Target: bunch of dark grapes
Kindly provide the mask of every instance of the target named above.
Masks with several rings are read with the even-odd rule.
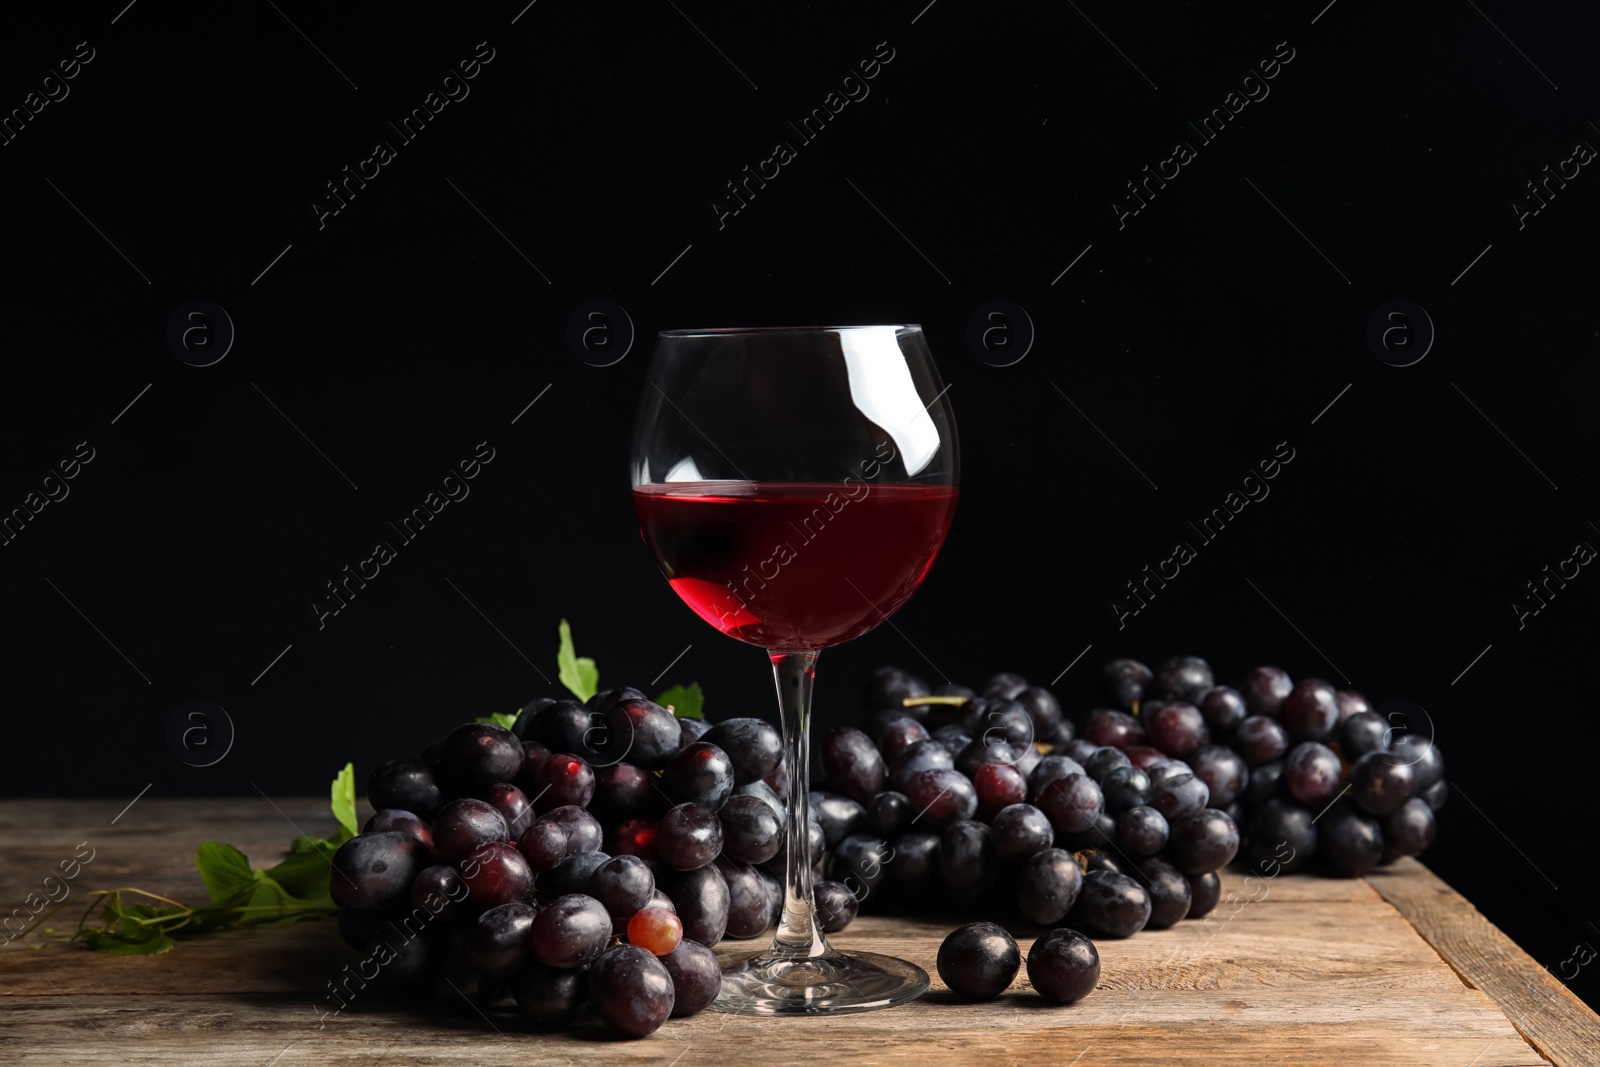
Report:
[[[510,729],[484,722],[464,723],[417,758],[390,761],[371,774],[366,793],[377,813],[335,855],[329,890],[341,906],[340,933],[366,957],[356,971],[380,985],[433,996],[462,1010],[518,1007],[539,1028],[564,1028],[590,1009],[626,1037],[646,1037],[670,1017],[696,1015],[721,991],[721,970],[710,947],[726,937],[755,938],[775,922],[782,905],[782,834],[788,782],[778,730],[759,719],[730,719],[714,725],[675,715],[633,688],[600,692],[588,701],[539,699],[524,706]]]

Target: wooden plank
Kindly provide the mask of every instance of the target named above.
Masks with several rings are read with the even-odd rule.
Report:
[[[1487,994],[1517,1029],[1536,1048],[1558,1064],[1600,1062],[1600,1019],[1565,985],[1489,922],[1476,908],[1420,863],[1409,861],[1372,874],[1367,880],[1421,935],[1466,984]]]
[[[314,1002],[352,957],[326,921],[187,942],[162,957],[107,957],[61,945],[0,953],[0,1059],[8,1064],[123,1063],[233,1065],[472,1063],[599,1064],[808,1064],[833,1057],[863,1064],[913,1063],[919,1067],[995,1062],[1023,1067],[1095,1067],[1100,1064],[1394,1064],[1400,1067],[1527,1067],[1547,1063],[1496,1006],[1493,983],[1465,982],[1445,962],[1458,939],[1490,969],[1512,956],[1493,947],[1503,936],[1419,864],[1406,863],[1368,882],[1295,876],[1264,880],[1224,875],[1225,903],[1213,919],[1099,944],[1103,970],[1098,990],[1076,1006],[1052,1009],[1031,991],[1024,972],[1004,998],[979,1006],[958,1001],[937,980],[934,958],[943,935],[968,916],[895,917],[866,914],[835,940],[838,946],[901,954],[936,975],[929,995],[892,1012],[779,1022],[711,1014],[671,1022],[646,1041],[622,1043],[592,1021],[564,1034],[532,1033],[512,1010],[454,1013],[437,1005],[387,1003],[373,990],[319,1026]],[[98,851],[76,883],[79,891],[111,885],[141,885],[189,899],[204,894],[192,864],[193,846],[205,837],[233,841],[262,865],[275,861],[294,832],[331,833],[325,800],[245,798],[198,802],[146,798],[111,826],[119,804],[81,801],[0,801],[0,901],[17,897],[89,834]],[[1593,1063],[1596,1044],[1540,1044],[1557,1064]],[[728,941],[716,948],[725,960],[755,952],[761,941]],[[1014,928],[1024,952],[1039,929]],[[1471,913],[1477,924],[1451,924],[1451,912]]]

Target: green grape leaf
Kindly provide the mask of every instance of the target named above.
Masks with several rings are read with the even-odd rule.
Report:
[[[704,694],[700,685],[696,681],[688,686],[676,685],[661,693],[656,699],[656,703],[672,708],[676,716],[684,718],[703,719]]]
[[[353,764],[348,762],[336,776],[331,785],[331,811],[345,832],[342,840],[356,836],[358,829],[355,817],[355,784]]]
[[[598,691],[598,671],[594,659],[577,657],[572,639],[570,626],[567,620],[561,619],[559,625],[560,641],[557,660],[559,681],[581,701],[589,700]]]
[[[233,845],[214,841],[205,841],[196,849],[196,864],[212,903],[219,903],[239,896],[255,886],[256,878],[244,853]]]
[[[261,877],[269,878],[290,896],[306,902],[325,902],[329,900],[329,880],[332,875],[331,860],[333,851],[328,842],[314,842],[313,847],[292,853],[281,862],[261,873]]]
[[[513,727],[518,717],[518,713],[492,713],[487,716],[481,716],[476,721],[482,723],[493,723],[509,730]]]

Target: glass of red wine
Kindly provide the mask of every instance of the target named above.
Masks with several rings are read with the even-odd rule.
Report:
[[[906,961],[874,953],[844,953],[829,947],[815,913],[809,848],[809,728],[814,670],[820,650],[865,635],[901,608],[921,584],[945,539],[958,498],[958,443],[951,408],[919,325],[677,330],[660,333],[637,419],[632,454],[633,496],[642,532],[673,589],[700,617],[723,633],[766,650],[774,671],[788,776],[784,902],[772,947],[727,969],[716,1009],[754,1015],[860,1012],[915,999],[929,987],[926,971]]]

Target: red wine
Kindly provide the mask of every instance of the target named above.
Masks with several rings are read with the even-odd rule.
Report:
[[[769,649],[818,650],[864,635],[899,609],[918,588],[944,541],[958,497],[957,487],[912,484],[752,483],[730,482],[670,482],[634,488],[634,499],[644,539],[656,555],[675,592],[706,621],[730,636]]]

